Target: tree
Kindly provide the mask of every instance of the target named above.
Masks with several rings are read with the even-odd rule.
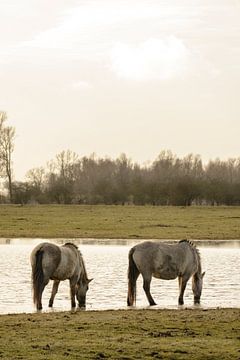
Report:
[[[29,183],[36,188],[40,190],[42,190],[43,185],[44,181],[45,171],[43,167],[37,167],[39,168],[34,168],[29,170],[26,175],[26,177]]]
[[[4,122],[6,121],[7,117],[6,113],[2,111],[0,111],[0,145],[2,141],[3,132]],[[2,158],[2,154],[1,149],[0,147],[0,176],[4,175],[3,174],[4,162]]]
[[[37,167],[39,168],[34,168],[30,170],[26,173],[26,177],[28,186],[28,193],[30,196],[29,201],[41,203],[43,203],[47,201],[46,197],[44,193],[45,183],[44,183],[46,175],[45,176],[45,171],[43,167]]]
[[[0,133],[1,135],[1,131],[3,127],[3,125],[4,123],[7,118],[6,112],[2,111],[0,111]]]
[[[76,153],[67,150],[57,154],[55,159],[49,164],[50,171],[47,175],[48,180],[47,181],[47,191],[49,199],[55,202],[60,203],[65,203],[65,204],[73,202],[73,185],[75,180],[74,177],[74,170],[75,166],[78,161],[78,157]]]
[[[12,155],[14,148],[15,128],[10,126],[5,126],[4,122],[7,118],[6,113],[4,112],[0,112],[0,163],[1,175],[6,178],[7,178],[8,183],[8,187],[10,202],[12,202],[13,198],[12,184],[13,178],[12,159]]]
[[[121,203],[123,205],[129,200],[130,190],[130,177],[132,169],[132,165],[131,160],[127,158],[125,154],[123,152],[116,161],[116,170],[114,176],[114,186],[115,188],[113,194],[113,202],[117,204],[117,203]]]

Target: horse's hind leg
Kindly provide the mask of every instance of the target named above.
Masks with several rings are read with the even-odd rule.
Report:
[[[36,304],[37,311],[38,310],[42,310],[42,295],[44,288],[44,287],[41,289],[40,289]]]
[[[53,305],[54,300],[56,293],[57,293],[60,281],[58,280],[54,280],[52,290],[51,296],[49,302],[49,307],[52,307]]]
[[[131,268],[131,271],[129,268],[129,272],[128,277],[129,277],[128,282],[128,287],[127,304],[129,306],[133,306],[133,305],[136,301],[136,284],[140,273],[136,266],[135,266]]]
[[[45,280],[44,283],[41,284],[39,290],[39,292],[36,305],[37,309],[38,310],[42,310],[42,296],[45,286],[48,284],[49,280]]]
[[[184,293],[187,283],[188,279],[185,278],[181,276],[178,277],[179,285],[179,294],[178,303],[179,305],[183,305],[184,303],[183,297]]]
[[[151,295],[150,290],[150,288],[151,278],[142,278],[144,279],[143,284],[143,288],[144,290],[150,305],[150,306],[155,305],[157,304],[155,302]]]

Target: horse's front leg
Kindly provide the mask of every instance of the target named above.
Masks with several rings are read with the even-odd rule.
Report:
[[[151,295],[150,290],[151,277],[149,278],[144,278],[143,284],[143,288],[144,290],[150,305],[151,306],[156,305],[155,301],[154,300]]]
[[[60,281],[58,280],[54,280],[52,290],[51,296],[49,302],[49,307],[52,307],[53,305],[54,300],[56,293],[57,293]]]
[[[178,303],[179,305],[183,305],[184,304],[184,300],[183,299],[184,293],[187,283],[188,279],[185,278],[181,276],[178,277],[179,285],[179,294]]]
[[[76,307],[76,299],[75,301],[76,293],[76,279],[70,279],[70,289],[71,303],[71,307],[74,308]]]

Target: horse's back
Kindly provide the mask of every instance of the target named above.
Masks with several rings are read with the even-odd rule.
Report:
[[[147,274],[151,274],[155,277],[165,279],[167,280],[174,279],[178,276],[187,271],[192,273],[193,266],[193,257],[191,249],[187,245],[183,244],[168,244],[160,242],[146,241],[141,243],[134,246],[133,257],[135,263],[140,272]]]
[[[52,275],[52,279],[64,280],[69,279],[74,276],[78,277],[79,279],[80,273],[79,259],[79,254],[78,249],[72,246],[66,246],[64,245],[60,247],[61,255],[60,261],[57,268],[55,270]]]
[[[80,269],[78,257],[79,257],[79,253],[77,247],[72,244],[66,244],[62,246],[58,246],[51,243],[45,242],[36,246],[33,250],[31,254],[31,260],[32,268],[34,268],[37,260],[37,256],[41,255],[42,268],[45,276],[53,280],[64,280],[69,279],[75,275],[78,279],[80,275]]]
[[[37,259],[36,259],[39,254],[41,254],[42,262],[42,268],[44,273],[47,277],[51,277],[51,275],[59,264],[61,257],[61,252],[60,247],[56,245],[51,243],[45,242],[37,245],[33,250],[30,257],[32,268],[34,268]]]
[[[144,241],[144,242],[138,244],[133,247],[131,251],[132,251],[132,256],[135,263],[138,269],[141,273],[151,272],[155,269],[153,269],[154,265],[154,260],[156,253],[158,250],[158,244],[155,242],[148,241]]]
[[[135,261],[138,262],[153,262],[157,258],[155,257],[159,258],[160,263],[161,262],[165,255],[169,253],[169,246],[168,244],[160,243],[152,241],[145,241],[143,242],[138,244],[133,247],[133,256]]]

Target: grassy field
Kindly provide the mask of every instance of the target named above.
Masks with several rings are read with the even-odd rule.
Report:
[[[60,313],[20,315],[4,315],[0,317],[0,358],[7,360],[24,359],[57,359],[148,359],[214,359],[221,360],[225,359],[234,360],[240,358],[240,309],[217,309],[215,310],[142,310]]]
[[[240,207],[165,207],[143,206],[124,206],[50,205],[28,206],[0,205],[0,237],[5,238],[9,237],[16,238],[26,237],[49,238],[124,238],[180,239],[182,238],[197,239],[240,239]]]

